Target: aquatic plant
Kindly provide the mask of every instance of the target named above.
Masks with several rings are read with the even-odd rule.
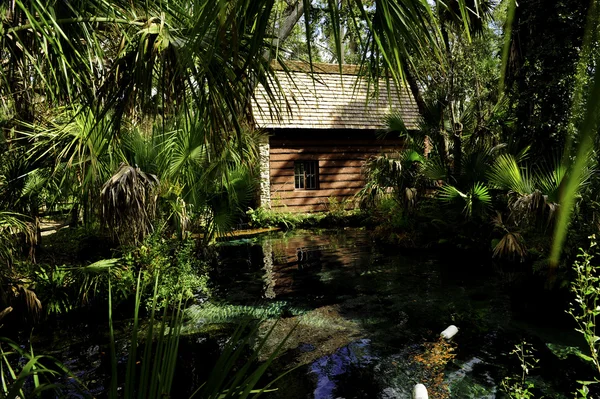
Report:
[[[183,320],[183,313],[181,309],[182,296],[173,298],[175,311],[168,313],[165,306],[161,319],[157,321],[158,288],[161,275],[157,273],[154,280],[154,289],[152,297],[152,304],[144,341],[145,346],[142,355],[138,359],[138,336],[140,332],[140,318],[139,314],[143,292],[142,272],[139,272],[137,282],[132,332],[131,334],[124,386],[124,399],[137,398],[161,398],[170,393],[177,360],[180,332]],[[119,398],[118,390],[117,358],[112,313],[112,289],[109,277],[109,321],[111,364],[111,378],[108,398],[115,399]],[[138,364],[142,365],[138,371]]]
[[[240,305],[212,303],[208,302],[201,305],[193,305],[186,309],[186,314],[189,319],[191,325],[195,325],[238,322],[249,319],[268,319],[279,318],[285,312],[290,315],[295,316],[305,314],[304,310],[292,307],[286,301],[276,301],[271,303],[251,305]]]
[[[5,399],[24,399],[30,397],[38,397],[44,391],[53,391],[56,395],[61,395],[62,384],[58,383],[58,378],[65,375],[70,379],[77,382],[77,386],[82,393],[84,392],[79,382],[71,372],[59,361],[51,356],[41,355],[35,355],[33,349],[25,350],[18,344],[5,338],[0,338],[0,396]]]
[[[450,398],[449,385],[444,381],[445,377],[444,369],[449,362],[455,357],[454,348],[452,342],[440,337],[436,342],[426,342],[423,346],[423,352],[415,355],[413,360],[422,365],[424,374],[421,382],[425,385],[432,396],[441,399]]]

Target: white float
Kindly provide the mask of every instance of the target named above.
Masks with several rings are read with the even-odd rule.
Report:
[[[415,399],[428,399],[428,393],[426,387],[422,384],[416,384],[413,389],[412,398]]]
[[[454,325],[450,325],[450,326],[445,329],[445,330],[440,333],[441,337],[448,340],[455,336],[458,332],[458,328]]]

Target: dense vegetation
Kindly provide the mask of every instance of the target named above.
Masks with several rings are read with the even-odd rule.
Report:
[[[112,310],[122,306],[135,315],[127,375],[134,381],[139,318],[150,319],[143,358],[171,377],[150,396],[169,393],[182,319],[181,308],[194,299],[211,297],[209,271],[218,260],[212,244],[239,224],[277,227],[363,225],[374,227],[376,238],[394,245],[462,249],[497,259],[503,268],[521,267],[567,287],[571,283],[583,313],[570,310],[590,345],[588,360],[598,367],[597,341],[594,331],[597,293],[600,288],[587,254],[570,270],[578,252],[598,230],[600,181],[597,171],[600,82],[598,68],[598,2],[549,1],[448,1],[231,1],[11,0],[0,4],[0,256],[1,316],[4,331],[15,336],[35,324],[86,309],[108,309],[113,356],[115,360]],[[366,79],[387,76],[411,90],[421,114],[419,130],[406,130],[400,114],[389,115],[386,134],[403,136],[407,145],[396,154],[369,159],[364,167],[367,184],[358,197],[355,212],[331,198],[328,215],[293,216],[255,208],[260,144],[264,133],[254,129],[250,105],[258,83],[273,97],[279,88],[273,65],[296,59],[359,64]],[[219,374],[231,374],[237,349],[229,348],[199,395],[207,397],[251,395],[270,360],[254,370],[257,354],[227,386]],[[33,388],[23,384],[35,372],[51,380],[58,372],[31,355],[31,368],[15,372],[7,359],[12,385],[3,384],[0,391],[12,398],[45,389],[37,377]],[[153,335],[159,336],[154,356],[151,352]],[[147,395],[131,387],[126,396]],[[152,328],[155,319],[161,319],[157,334]],[[112,385],[109,394],[117,398],[117,385]],[[234,338],[247,344],[240,330]],[[151,369],[144,368],[143,378],[150,378]],[[584,319],[591,308],[595,318]],[[48,237],[45,230],[59,230]]]

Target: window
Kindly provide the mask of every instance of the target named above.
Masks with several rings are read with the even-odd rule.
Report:
[[[295,189],[318,189],[318,161],[296,161],[294,164]]]

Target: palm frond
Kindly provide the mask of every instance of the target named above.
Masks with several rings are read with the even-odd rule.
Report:
[[[35,245],[37,238],[37,233],[35,228],[27,216],[16,213],[4,211],[0,211],[0,260],[11,267],[13,261],[19,257],[19,250],[21,250],[21,244],[28,244],[31,246]]]
[[[499,188],[512,191],[521,195],[527,195],[533,193],[534,189],[534,185],[532,179],[532,173],[526,168],[519,167],[514,157],[509,154],[502,154],[497,158],[495,163],[492,165],[488,176],[491,183]]]
[[[104,227],[108,229],[112,236],[123,243],[136,243],[152,231],[152,224],[156,208],[156,195],[155,190],[160,181],[153,175],[145,173],[139,169],[123,163],[118,171],[102,186],[100,194],[101,209],[100,218]]]
[[[468,219],[474,216],[483,216],[491,206],[491,201],[492,199],[487,186],[482,183],[477,182],[470,188],[468,192],[464,193],[453,186],[445,183],[438,191],[438,198],[442,201],[448,204],[456,204],[463,207],[463,212]]]

